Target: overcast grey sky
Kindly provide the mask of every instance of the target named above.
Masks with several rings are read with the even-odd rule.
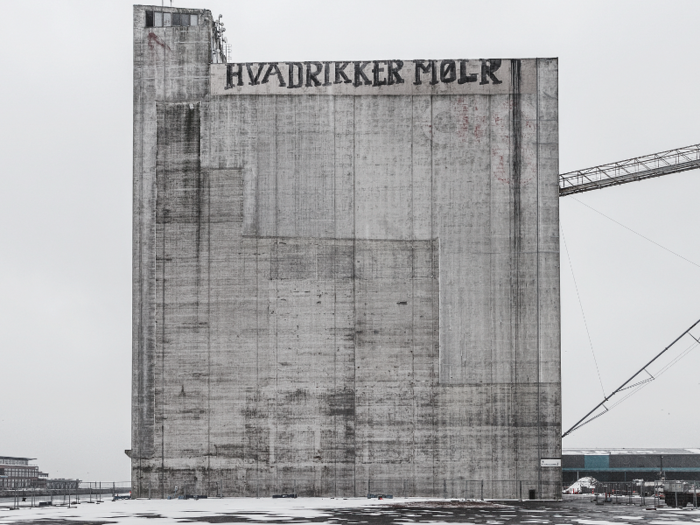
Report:
[[[130,462],[122,450],[130,448],[132,95],[132,4],[127,1],[1,2],[4,23],[0,35],[1,78],[0,157],[2,188],[0,195],[0,455],[30,456],[53,477],[79,477],[85,480],[127,480]],[[694,1],[531,1],[334,1],[174,0],[173,6],[208,8],[223,16],[234,61],[517,57],[560,57],[560,167],[562,172],[700,142],[698,90],[700,83],[700,2]],[[561,199],[561,218],[569,257],[561,244],[563,425],[567,428],[603,397],[572,277],[572,266],[604,388],[607,394],[700,317],[700,268],[654,245],[585,206],[589,206],[700,265],[700,245],[698,241],[700,174],[697,170]],[[699,447],[700,350],[694,351],[655,382],[605,416],[564,440],[564,447]]]

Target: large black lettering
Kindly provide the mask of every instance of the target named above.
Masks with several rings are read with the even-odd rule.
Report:
[[[323,70],[323,65],[319,62],[306,62],[306,87],[316,87],[321,85],[321,81],[319,81],[318,76]],[[312,72],[312,67],[316,70]]]
[[[341,62],[339,63],[335,63],[335,77],[334,84],[347,83],[351,83],[352,81],[346,74],[344,70],[351,63],[347,62]]]
[[[353,62],[354,66],[354,81],[353,86],[357,87],[361,85],[371,85],[372,81],[368,78],[364,71],[365,67],[371,63],[369,62]]]
[[[332,62],[323,62],[324,66],[324,81],[323,86],[329,86],[331,85],[330,78],[330,69]]]
[[[422,85],[421,74],[422,72],[426,73],[431,72],[431,79],[430,84],[433,85],[438,83],[437,77],[437,73],[434,60],[429,60],[427,65],[425,60],[414,60],[415,68],[415,78],[414,85]]]
[[[299,62],[289,62],[288,65],[288,89],[298,88],[303,86],[303,64]],[[296,83],[294,77],[295,75],[295,67],[296,69],[297,80]]]
[[[253,64],[250,63],[246,63],[246,66],[249,78],[249,84],[254,86],[259,84],[260,77],[266,63],[259,63],[258,66],[257,74],[254,75],[252,69]]]
[[[378,86],[387,85],[387,79],[381,80],[380,77],[380,73],[384,72],[384,68],[380,67],[381,63],[386,63],[386,61],[374,61],[372,70],[373,74],[373,86]]]
[[[272,74],[276,75],[278,79],[279,87],[285,87],[286,85],[282,74],[278,66],[278,63],[269,63],[267,70],[263,78],[261,83],[264,84],[268,83],[269,78]]]
[[[443,60],[440,65],[440,81],[444,83],[450,83],[456,81],[456,63],[452,60]]]
[[[399,84],[404,83],[404,79],[399,75],[399,71],[403,68],[403,61],[399,60],[390,60],[387,64],[387,75],[388,85]]]
[[[460,60],[460,75],[458,80],[458,84],[462,84],[470,82],[477,82],[477,73],[467,74],[466,68],[467,64],[467,60]]]
[[[489,82],[488,77],[494,85],[502,83],[494,74],[501,66],[501,59],[481,59],[481,78],[480,85],[488,84]]]
[[[227,77],[225,89],[229,89],[234,87],[234,78],[237,78],[237,86],[243,85],[242,72],[242,64],[229,63],[231,64],[227,64]]]

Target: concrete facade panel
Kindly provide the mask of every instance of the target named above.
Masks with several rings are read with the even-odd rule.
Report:
[[[419,73],[422,84],[380,84],[396,61],[347,63],[359,85],[324,85],[325,63],[302,63],[304,86],[282,90],[272,63],[232,65],[258,84],[221,90],[220,81],[238,80],[227,65],[210,64],[211,13],[198,10],[200,25],[183,28],[146,28],[144,6],[135,6],[134,167],[134,358],[132,467],[135,494],[166,496],[176,492],[248,496],[287,492],[318,496],[361,496],[365,491],[428,496],[463,496],[477,480],[484,483],[487,497],[511,497],[519,479],[550,498],[559,495],[558,469],[540,469],[540,459],[561,456],[556,59],[404,61],[403,75]]]

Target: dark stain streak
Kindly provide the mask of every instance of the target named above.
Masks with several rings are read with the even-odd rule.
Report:
[[[118,521],[105,521],[101,520],[99,521],[91,520],[87,521],[83,520],[66,519],[60,518],[45,518],[29,521],[21,521],[11,522],[16,524],[21,523],[27,523],[46,525],[102,525],[118,523]],[[112,518],[115,516],[109,516]]]
[[[325,413],[329,416],[338,416],[342,417],[346,424],[350,425],[355,415],[355,392],[351,389],[346,389],[342,390],[336,391],[323,396],[322,397],[326,405]]]
[[[310,393],[306,390],[302,389],[298,389],[294,391],[287,393],[285,397],[286,402],[291,403],[299,403],[306,402],[310,396]]]
[[[148,46],[151,50],[155,49],[154,44],[159,46],[164,49],[171,51],[171,48],[160,39],[155,33],[149,32],[148,35]]]
[[[520,270],[520,259],[522,247],[522,218],[521,201],[522,159],[521,155],[522,143],[521,96],[520,90],[521,84],[521,60],[511,60],[511,134],[512,138],[511,145],[511,171],[512,213],[511,236],[511,251],[513,259],[511,273],[511,334],[513,349],[513,376],[511,380],[515,383],[518,366],[518,357],[521,351],[520,347],[521,335],[522,297]],[[517,433],[514,433],[514,448],[516,452],[515,462],[517,467],[518,458],[517,457],[518,443]]]
[[[204,204],[203,200],[206,192],[203,191],[204,182],[202,173],[200,168],[201,164],[200,159],[200,123],[199,106],[185,105],[182,108],[185,114],[185,123],[186,142],[191,152],[196,155],[196,163],[192,168],[192,172],[191,176],[195,186],[195,205],[196,223],[195,243],[196,269],[195,286],[198,291],[197,297],[200,293],[202,269],[201,258],[201,246],[203,231],[203,216]]]

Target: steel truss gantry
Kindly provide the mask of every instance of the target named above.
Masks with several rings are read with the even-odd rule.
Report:
[[[655,177],[700,168],[700,143],[690,146],[661,152],[566,173],[559,175],[559,195],[563,196]]]

